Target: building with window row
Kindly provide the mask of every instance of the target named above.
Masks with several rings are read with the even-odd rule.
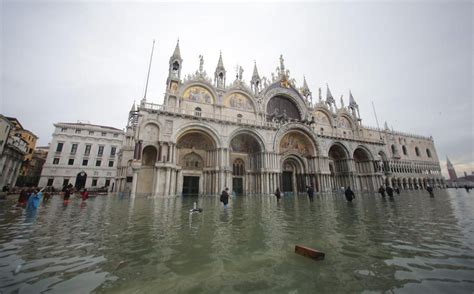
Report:
[[[17,181],[17,179],[25,157],[28,153],[29,148],[28,145],[28,141],[22,137],[19,133],[21,133],[18,128],[19,122],[15,119],[18,124],[13,123],[11,118],[6,117],[0,114],[0,189],[7,185],[13,187]]]
[[[122,145],[123,137],[124,134],[122,130],[111,127],[90,124],[88,123],[56,123],[52,141],[49,146],[48,154],[42,170],[39,186],[53,186],[56,188],[61,188],[66,185],[71,184],[77,188],[92,188],[109,187],[109,191],[115,185],[115,181],[117,166],[117,155]]]
[[[238,67],[235,79],[230,84],[221,54],[212,77],[203,68],[204,60],[201,55],[198,69],[183,79],[181,75],[183,61],[178,43],[169,61],[169,70],[163,104],[154,104],[144,98],[137,107],[133,106],[130,112],[123,147],[120,158],[117,182],[118,191],[130,191],[132,195],[172,196],[177,195],[218,195],[226,186],[239,195],[251,195],[272,194],[277,187],[286,194],[305,193],[307,186],[313,186],[316,192],[331,192],[348,186],[357,191],[376,191],[382,185],[411,189],[425,188],[429,185],[441,187],[445,185],[441,172],[433,138],[391,130],[386,123],[382,129],[363,125],[358,105],[352,93],[348,93],[348,99],[336,101],[327,84],[324,98],[320,87],[314,99],[305,79],[297,86],[281,55],[276,71],[268,78],[260,76],[255,63],[249,84],[243,80],[243,68]]]

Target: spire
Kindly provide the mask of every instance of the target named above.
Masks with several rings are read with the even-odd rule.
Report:
[[[178,38],[177,43],[175,49],[171,58],[172,59],[181,59],[180,49],[179,44],[179,40]]]
[[[334,104],[335,102],[334,98],[333,97],[328,86],[328,84],[326,84],[327,86],[327,92],[326,103],[330,104]]]
[[[252,80],[256,79],[260,79],[257,68],[256,61],[254,61],[254,67],[253,71]]]
[[[358,108],[358,105],[355,100],[350,90],[349,92],[349,107],[352,108]]]
[[[307,84],[307,82],[305,78],[305,75],[304,77],[303,86],[300,90],[301,94],[307,99],[309,99],[310,96],[312,99],[312,94]]]
[[[446,157],[447,159],[447,168],[449,176],[451,181],[456,181],[457,179],[457,175],[455,170],[454,167],[450,161],[448,157]]]
[[[452,169],[453,167],[452,163],[451,162],[448,157],[446,157],[447,161],[447,165],[448,169]]]
[[[253,90],[256,95],[260,92],[261,85],[261,81],[257,68],[256,61],[254,61],[254,67],[252,77],[250,82],[252,90]]]
[[[131,109],[130,112],[135,112],[136,110],[135,101],[134,101]]]
[[[181,57],[179,44],[179,40],[178,38],[176,46],[172,55],[169,60],[169,72],[168,76],[167,83],[168,88],[172,88],[170,87],[170,83],[173,79],[174,82],[179,82],[180,78],[182,63],[183,61]]]
[[[214,80],[215,86],[219,88],[225,88],[226,72],[224,65],[223,66],[222,52],[220,52],[220,54],[217,66],[215,71]]]
[[[222,56],[222,51],[220,51],[220,54],[217,67],[216,70],[220,69],[224,69],[225,70],[223,63]]]

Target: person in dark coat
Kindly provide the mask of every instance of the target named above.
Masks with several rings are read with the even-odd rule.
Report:
[[[312,186],[307,186],[307,191],[310,202],[314,201],[313,200],[314,194],[314,190]]]
[[[281,193],[278,187],[277,186],[275,193],[274,193],[276,197],[278,202],[279,202],[279,201],[281,197]]]
[[[347,200],[347,201],[351,202],[354,198],[355,200],[355,195],[353,191],[351,190],[349,186],[348,186],[346,190],[345,191],[345,196]]]
[[[22,189],[19,196],[17,206],[24,207],[25,207],[28,199],[28,191],[26,189]]]
[[[392,187],[388,186],[387,186],[386,190],[389,197],[393,197],[393,191],[394,191]]]
[[[428,185],[427,188],[426,188],[430,195],[430,197],[434,197],[433,187],[432,189],[432,187]]]
[[[224,207],[225,208],[226,208],[229,201],[229,192],[228,194],[229,189],[227,188],[225,188],[222,192],[220,197],[220,201],[223,203]]]
[[[64,205],[67,205],[68,204],[71,193],[71,189],[68,187],[66,187],[64,194]]]
[[[385,190],[383,186],[384,185],[381,185],[378,191],[382,197],[385,197]]]

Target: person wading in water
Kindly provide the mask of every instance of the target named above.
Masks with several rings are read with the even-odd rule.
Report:
[[[348,186],[346,190],[345,191],[345,196],[347,200],[347,201],[352,202],[353,199],[355,199],[355,195],[353,191],[351,190],[349,186]]]
[[[220,201],[223,203],[225,209],[226,207],[227,209],[227,205],[229,201],[229,192],[228,194],[229,189],[227,188],[225,188],[222,192],[220,197]]]

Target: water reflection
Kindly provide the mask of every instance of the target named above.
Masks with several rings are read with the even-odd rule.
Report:
[[[57,197],[40,207],[34,215],[14,207],[14,200],[0,202],[0,291],[25,293],[52,292],[135,292],[148,293],[165,292],[190,292],[194,293],[239,292],[289,293],[388,291],[418,292],[423,291],[472,292],[474,288],[474,203],[472,195],[460,190],[438,191],[435,198],[431,198],[422,191],[404,193],[391,199],[370,194],[360,195],[350,204],[342,195],[318,195],[312,203],[305,197],[284,196],[279,203],[275,197],[233,197],[227,210],[215,197],[153,199],[116,196],[90,198],[85,204],[75,198],[66,208]],[[294,254],[295,243],[316,248],[326,253],[326,260],[316,262]],[[203,213],[188,213],[196,200]]]

